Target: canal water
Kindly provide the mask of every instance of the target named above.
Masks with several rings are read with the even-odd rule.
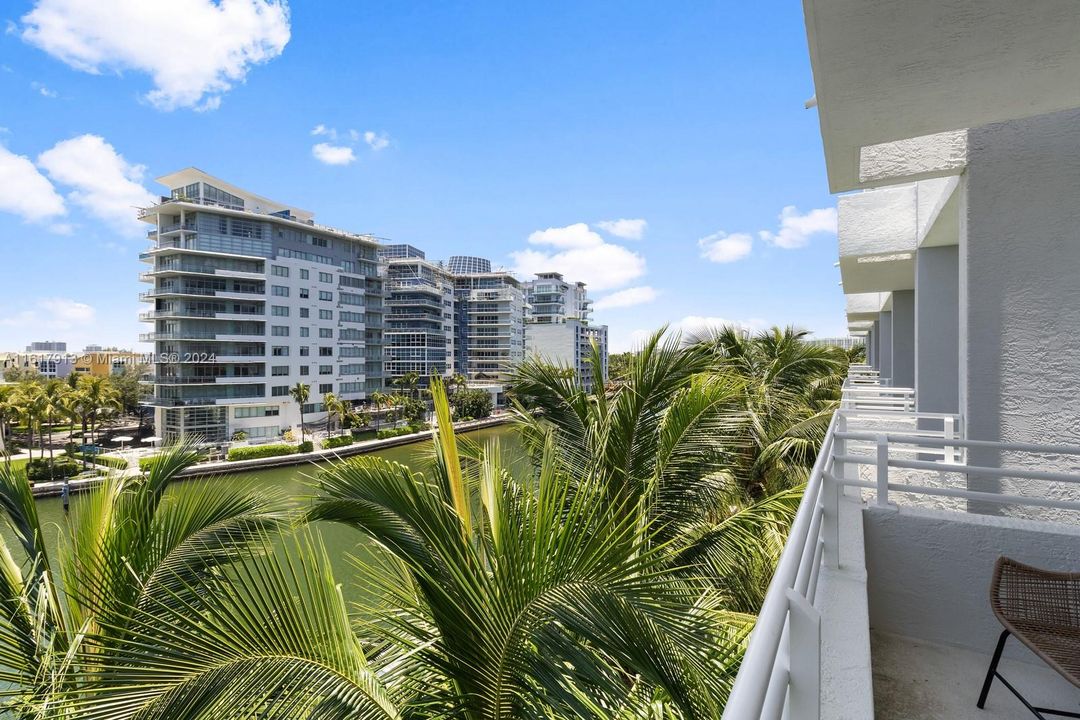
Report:
[[[366,539],[360,532],[348,527],[331,523],[318,523],[316,527],[323,540],[337,580],[342,583],[346,597],[356,597],[363,592],[362,581],[357,576],[353,557],[366,555]],[[287,497],[300,500],[311,493],[310,486],[326,463],[312,464],[262,469],[256,472],[217,477],[208,482],[271,488]],[[497,443],[506,465],[519,471],[527,471],[527,463],[524,459],[519,439],[511,425],[502,425],[461,435],[481,444]],[[433,441],[427,439],[421,442],[389,448],[371,454],[404,464],[418,472],[424,472],[432,454]],[[38,499],[39,513],[49,550],[54,551],[66,519],[59,497]],[[21,553],[6,522],[0,521],[0,531],[12,552],[19,558]],[[79,502],[79,494],[71,497],[72,507]]]

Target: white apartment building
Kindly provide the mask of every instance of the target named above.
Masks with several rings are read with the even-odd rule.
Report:
[[[491,391],[497,406],[505,403],[504,391],[513,369],[525,356],[524,330],[526,302],[522,283],[508,271],[493,269],[488,259],[469,256],[452,256],[445,265],[453,277],[455,291],[457,320],[455,341],[456,371],[464,375],[472,387],[482,387]]]
[[[817,106],[830,188],[839,196],[839,263],[850,331],[867,339],[869,366],[854,367],[822,448],[723,716],[727,720],[805,720],[942,718],[998,720],[1080,712],[1080,689],[1003,630],[988,601],[995,561],[1003,556],[1049,571],[1080,572],[1080,201],[1080,3],[1064,0],[1030,3],[996,0],[803,0]],[[1048,607],[1065,608],[1067,597],[1046,586],[1029,591]],[[993,655],[1002,658],[996,668],[1025,701],[989,671]]]
[[[423,252],[410,245],[391,244],[380,246],[379,256],[383,263],[385,293],[384,370],[387,385],[410,372],[418,372],[420,387],[426,387],[432,377],[453,375],[455,371],[455,289],[453,276],[439,264],[428,261]]]
[[[579,380],[587,390],[591,390],[594,383],[594,373],[591,365],[592,343],[596,342],[600,351],[602,377],[607,380],[607,326],[589,326],[592,301],[588,298],[585,282],[567,282],[559,272],[537,273],[535,279],[524,283],[527,304],[526,311],[525,340],[527,354],[555,364],[564,365],[575,370]]]
[[[151,268],[139,276],[153,287],[140,296],[153,307],[141,317],[154,328],[140,339],[154,343],[154,389],[155,419],[159,434],[168,439],[184,435],[200,435],[208,441],[221,442],[240,429],[250,438],[274,437],[300,423],[300,409],[289,395],[289,388],[301,381],[311,387],[305,420],[317,422],[324,409],[320,397],[329,391],[346,400],[359,401],[381,387],[383,312],[376,239],[315,224],[310,212],[263,198],[192,167],[157,179],[169,190],[158,205],[141,210],[139,218],[154,227],[148,232],[152,248],[140,256]]]

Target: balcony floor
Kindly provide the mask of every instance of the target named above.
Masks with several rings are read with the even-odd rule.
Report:
[[[978,710],[976,703],[990,658],[990,654],[930,643],[917,639],[872,631],[871,638],[875,715],[875,720],[1024,720],[1034,717],[997,679],[992,687],[984,710]],[[1003,675],[1035,705],[1080,712],[1080,691],[1051,670],[1034,662],[1030,663],[1009,659],[1007,652],[999,667]],[[984,638],[988,650],[998,638]]]

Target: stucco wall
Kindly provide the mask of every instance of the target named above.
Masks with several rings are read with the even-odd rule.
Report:
[[[879,368],[880,376],[883,380],[892,378],[892,311],[883,311],[880,315],[879,325],[880,331],[880,336],[878,344],[879,356]]]
[[[970,130],[966,207],[962,207],[962,301],[962,375],[966,384],[963,409],[972,439],[1080,444],[1080,178],[1080,111],[1074,110]],[[992,453],[972,451],[971,464],[1021,463],[1054,470],[1077,470],[1076,458],[1002,458]],[[1011,489],[1010,484],[983,478],[981,487]],[[1055,487],[1050,493],[1060,497],[1076,494],[1076,487]]]
[[[989,604],[989,589],[993,566],[1000,554],[1037,566],[1057,570],[1080,570],[1080,528],[1065,525],[1057,526],[1014,518],[972,515],[910,508],[884,509],[870,506],[863,512],[871,628],[990,653],[1002,628],[992,614]],[[1012,644],[1010,654],[1019,659],[1034,657]]]

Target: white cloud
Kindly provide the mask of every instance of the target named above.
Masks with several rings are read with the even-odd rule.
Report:
[[[320,136],[327,135],[334,131],[328,128],[323,124],[320,123],[313,128],[310,134],[313,136]]]
[[[97,74],[106,71],[136,70],[151,75],[155,87],[145,97],[161,111],[187,107],[206,110],[218,107],[222,94],[238,82],[242,82],[253,65],[267,62],[281,54],[290,38],[289,13],[285,0],[173,0],[166,2],[148,2],[144,0],[37,0],[33,9],[22,17],[22,38],[79,71]]]
[[[371,149],[376,152],[384,149],[390,145],[390,139],[386,133],[376,133],[373,131],[364,131],[363,136],[364,142],[368,144]],[[351,134],[355,131],[350,131]]]
[[[528,239],[529,244],[555,247],[555,252],[531,249],[512,252],[511,257],[514,261],[514,272],[529,277],[539,272],[554,271],[562,273],[570,280],[585,282],[591,290],[598,291],[609,290],[621,287],[644,274],[646,266],[644,257],[621,246],[606,242],[583,222],[564,227],[533,232]]]
[[[594,310],[602,310],[634,306],[651,302],[658,297],[658,292],[650,286],[637,286],[614,292],[599,299],[594,303]]]
[[[611,235],[626,239],[640,240],[644,235],[647,225],[647,221],[643,219],[618,219],[616,220],[606,220],[595,223],[595,226]]]
[[[56,183],[73,188],[66,197],[73,203],[83,208],[87,213],[108,223],[117,231],[134,236],[145,234],[145,226],[136,219],[136,208],[150,206],[156,199],[141,183],[145,170],[144,166],[128,163],[115,149],[100,136],[87,134],[60,142],[39,156],[38,163]]]
[[[35,90],[44,97],[52,99],[59,97],[59,93],[49,88],[42,83],[34,80],[31,84],[31,88]]]
[[[701,257],[717,263],[728,263],[737,261],[750,254],[752,247],[752,237],[744,233],[736,233],[730,234],[720,231],[698,240],[698,245],[701,251]]]
[[[65,298],[54,297],[38,299],[32,306],[16,310],[0,319],[0,325],[10,327],[20,327],[55,330],[81,329],[94,322],[96,317],[96,310],[88,304]]]
[[[356,159],[353,149],[347,146],[333,145],[329,143],[318,143],[312,147],[312,153],[315,158],[324,164],[333,165],[347,165],[355,161]]]
[[[40,221],[65,214],[64,200],[48,179],[40,173],[29,158],[15,154],[0,145],[0,211],[13,213],[28,221]]]
[[[777,232],[759,231],[759,236],[763,241],[785,249],[803,248],[813,236],[822,234],[835,235],[837,231],[837,213],[834,207],[811,210],[801,216],[795,206],[785,206],[779,216],[779,228]]]

